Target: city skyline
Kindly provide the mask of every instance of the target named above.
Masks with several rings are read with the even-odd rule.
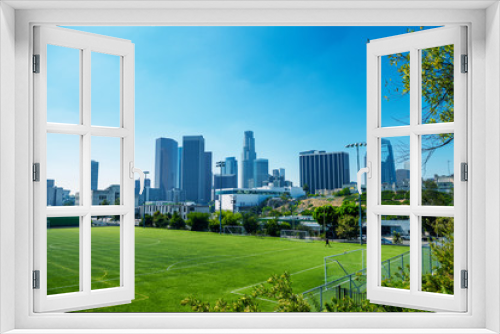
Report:
[[[74,29],[131,40],[135,44],[136,58],[135,167],[152,172],[149,177],[154,179],[154,139],[161,137],[173,138],[179,142],[184,135],[204,135],[207,151],[213,152],[212,169],[216,173],[215,162],[230,157],[241,157],[241,137],[244,131],[252,130],[257,140],[255,147],[257,158],[269,159],[269,169],[286,168],[287,178],[295,184],[299,184],[299,152],[308,150],[345,151],[344,147],[348,142],[366,142],[366,41],[406,33],[409,27],[68,27]],[[68,167],[51,170],[49,176],[73,191],[78,191],[78,173],[71,174],[67,163],[59,163],[60,158],[53,156],[54,165]],[[93,146],[93,157],[99,162],[99,183],[118,178],[107,174],[116,172],[117,168],[106,168],[106,146]],[[66,110],[75,104],[69,86],[60,88],[63,99],[48,101],[48,109],[61,111]],[[447,163],[430,161],[427,174],[447,174]],[[405,99],[384,105],[384,114],[393,117]],[[348,150],[351,164],[350,181],[356,180],[355,150]],[[92,105],[106,105],[105,85],[101,85],[103,92],[93,97]],[[111,124],[116,115],[99,114],[103,124]],[[63,70],[70,67],[65,58],[56,58],[57,66]],[[100,80],[106,73],[106,59],[102,59]],[[110,59],[110,69],[117,68]]]

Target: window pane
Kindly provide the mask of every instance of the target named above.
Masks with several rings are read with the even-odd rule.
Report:
[[[81,50],[51,45],[47,45],[47,122],[61,123],[80,124],[80,58]]]
[[[121,286],[120,285],[120,216],[93,216],[91,219],[92,223],[91,232],[91,287],[94,290]]]
[[[70,206],[79,205],[80,175],[80,136],[76,135],[56,134],[49,133],[47,136],[47,197],[47,206]]]
[[[120,127],[120,102],[121,76],[120,65],[121,57],[102,53],[92,52],[91,57],[91,80],[92,84],[91,91],[91,124],[100,126]]]
[[[404,289],[410,289],[410,236],[409,231],[410,225],[409,220],[409,216],[381,216],[381,286]]]
[[[384,127],[410,125],[410,99],[409,95],[410,89],[410,52],[405,52],[381,57],[381,78],[382,82],[381,99],[381,126]]]
[[[425,135],[421,137],[422,143],[422,205],[431,206],[453,206],[454,200],[454,134],[441,134],[439,135]]]
[[[453,122],[454,118],[454,45],[447,45],[421,50],[422,82],[422,99],[421,103],[422,111],[422,124],[436,123]]]
[[[410,205],[410,166],[409,162],[410,142],[409,137],[405,136],[403,137],[390,137],[381,139],[381,163],[380,167],[381,187],[381,205]]]
[[[79,272],[80,264],[79,248],[80,250],[79,235],[80,217],[52,217],[47,219],[47,294],[49,295],[81,291],[80,290]]]
[[[422,291],[449,294],[454,294],[454,219],[447,217],[422,217],[422,267]]]
[[[120,183],[121,175],[120,154],[121,150],[120,146],[121,138],[99,137],[93,136],[91,142],[92,151],[91,156],[91,177],[92,199],[92,205],[120,205]]]

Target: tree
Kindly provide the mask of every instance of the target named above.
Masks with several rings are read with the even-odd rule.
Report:
[[[209,216],[211,216],[207,213],[194,212],[190,213],[189,213],[187,217],[188,219],[186,223],[191,227],[191,231],[207,231],[209,226]]]
[[[327,230],[332,228],[335,229],[337,224],[338,215],[338,211],[337,208],[330,205],[325,205],[320,207],[316,207],[313,213],[313,218],[322,226],[324,225]]]
[[[251,234],[255,234],[257,231],[259,226],[256,215],[251,213],[243,213],[242,216],[242,224],[246,231]]]
[[[182,218],[176,210],[173,214],[169,224],[170,228],[175,229],[184,229],[186,225],[185,221]]]
[[[269,220],[268,220],[265,226],[265,231],[267,235],[274,237],[279,237],[280,233],[280,228],[278,223],[276,219],[271,219]]]
[[[454,122],[454,45],[447,45],[432,48],[422,49],[421,61],[422,85],[422,123],[427,124],[449,122]],[[409,94],[410,90],[410,52],[389,55],[389,62],[391,66],[395,66],[400,77],[401,81],[388,79],[385,84],[386,90],[384,98],[388,100]],[[453,134],[441,134],[435,135],[427,136],[422,143],[422,150],[423,154],[427,153],[423,158],[424,164],[428,161],[436,149],[444,146],[452,142],[454,137]]]
[[[309,189],[310,189],[308,185],[306,184],[304,184],[302,188],[305,193],[308,194],[309,194]]]
[[[110,203],[107,199],[103,199],[105,200],[101,201],[100,205],[110,205]]]
[[[153,220],[154,226],[156,226],[158,228],[163,228],[167,226],[169,222],[168,221],[167,217],[158,211],[156,211],[153,215]]]
[[[336,232],[338,237],[344,239],[350,239],[354,238],[359,235],[359,226],[357,220],[354,216],[350,215],[345,215],[339,219],[337,229],[336,227]]]
[[[147,214],[146,214],[143,219],[142,221],[143,225],[143,226],[152,227],[153,225],[153,217],[151,215]]]
[[[393,234],[393,238],[392,240],[393,244],[402,244],[403,242],[403,241],[401,237],[401,233],[394,231]]]

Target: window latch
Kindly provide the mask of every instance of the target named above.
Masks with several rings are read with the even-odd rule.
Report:
[[[468,73],[468,55],[464,54],[462,54],[461,57],[461,73]]]
[[[368,162],[368,167],[362,168],[357,172],[357,186],[358,192],[361,196],[362,192],[362,181],[361,183],[362,176],[365,172],[367,174],[368,178],[371,178],[371,162]]]
[[[461,181],[468,181],[468,164],[466,163],[461,163]]]

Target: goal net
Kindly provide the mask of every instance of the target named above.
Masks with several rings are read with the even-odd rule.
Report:
[[[325,278],[325,284],[328,283],[333,282],[349,275],[353,274],[366,268],[366,249],[356,249],[358,250],[346,251],[339,254],[328,256],[324,258]]]
[[[244,227],[242,226],[224,226],[224,228],[223,230],[225,234],[234,235],[247,235],[247,233]]]
[[[281,230],[280,235],[281,238],[284,238],[289,240],[298,241],[303,241],[310,242],[313,240],[310,236],[308,231],[296,230]]]

